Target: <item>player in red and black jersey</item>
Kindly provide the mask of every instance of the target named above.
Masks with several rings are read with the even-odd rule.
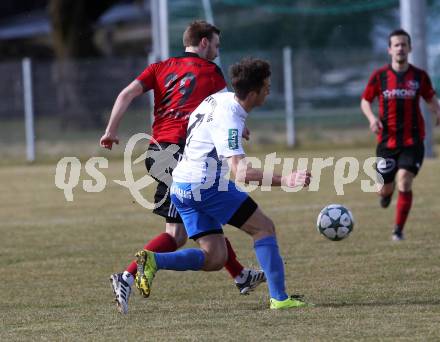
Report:
[[[189,114],[208,96],[226,88],[226,83],[221,70],[216,64],[211,61],[213,57],[215,58],[218,47],[218,37],[210,46],[205,57],[200,57],[197,53],[185,51],[182,56],[170,58],[165,61],[150,65],[137,77],[136,88],[140,84],[145,92],[154,89],[154,122],[152,128],[152,134],[154,139],[159,142],[172,143],[183,145],[185,141]]]
[[[424,121],[419,104],[421,97],[425,100],[431,112],[436,115],[436,124],[440,124],[440,107],[429,77],[425,71],[415,67],[408,62],[408,55],[411,51],[411,39],[408,33],[400,29],[392,32],[389,36],[389,45],[388,52],[391,57],[391,63],[377,70],[372,74],[362,97],[361,104],[362,111],[369,121],[371,130],[378,136],[377,156],[383,158],[377,165],[377,170],[382,176],[385,184],[379,193],[381,206],[385,208],[389,206],[395,186],[395,179],[397,174],[397,183],[398,195],[395,222],[395,226],[392,237],[394,241],[404,240],[403,230],[412,202],[412,183],[422,164],[424,156],[424,144],[425,130]],[[379,118],[374,115],[371,104],[377,96],[379,101]]]
[[[117,131],[122,118],[133,99],[150,90],[154,90],[154,121],[152,129],[152,137],[145,162],[148,172],[158,183],[155,195],[155,203],[160,204],[152,211],[166,219],[166,231],[148,242],[143,248],[155,252],[172,252],[184,245],[187,240],[187,235],[180,216],[170,199],[169,188],[172,181],[171,174],[183,151],[189,117],[192,111],[207,97],[226,88],[226,82],[220,69],[213,61],[218,55],[220,29],[204,21],[195,21],[188,26],[183,35],[184,55],[150,65],[131,83],[119,94],[115,102],[107,128],[100,141],[100,145],[111,150],[113,143],[119,143]],[[228,259],[225,267],[233,278],[241,294],[246,294],[265,279],[264,273],[258,270],[246,269],[238,262],[229,241],[225,238],[228,249]],[[110,278],[118,309],[122,314],[128,311],[128,300],[137,270],[134,260],[123,273],[113,274]],[[248,139],[250,133],[245,129],[244,138]]]

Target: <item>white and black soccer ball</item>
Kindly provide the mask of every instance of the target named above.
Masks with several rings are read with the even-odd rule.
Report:
[[[335,241],[339,241],[344,239],[349,236],[353,229],[354,225],[354,221],[353,216],[349,209],[339,204],[331,204],[322,209],[318,216],[317,223],[317,230],[323,235],[330,240]]]

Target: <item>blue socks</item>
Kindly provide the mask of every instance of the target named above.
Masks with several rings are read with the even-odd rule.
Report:
[[[201,270],[204,264],[205,256],[202,250],[193,248],[194,249],[185,249],[173,252],[167,253],[154,253],[156,263],[158,270],[162,269],[180,271],[184,271],[191,270],[196,271]]]
[[[282,301],[288,298],[285,288],[285,281],[283,260],[280,255],[277,242],[275,236],[269,236],[254,242],[254,247],[257,259],[265,273],[271,298]],[[155,253],[155,259],[158,270],[163,269],[179,271],[185,271],[190,270],[197,271],[202,269],[205,260],[205,256],[203,251],[199,249],[191,248],[168,253]]]
[[[254,247],[257,259],[260,265],[265,273],[267,280],[270,296],[270,297],[280,301],[282,301],[288,298],[288,296],[285,290],[285,281],[283,260],[280,255],[278,245],[275,236],[270,236],[256,241],[255,240]]]

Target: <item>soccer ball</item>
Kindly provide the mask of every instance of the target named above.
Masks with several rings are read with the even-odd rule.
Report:
[[[318,216],[317,223],[317,230],[323,235],[330,240],[335,241],[339,241],[348,237],[353,229],[354,224],[354,220],[351,212],[347,208],[342,205],[338,204],[331,204],[322,209]]]

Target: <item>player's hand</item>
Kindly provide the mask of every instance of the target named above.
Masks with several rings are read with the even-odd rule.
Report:
[[[118,144],[119,144],[119,138],[115,135],[108,132],[107,132],[101,137],[100,142],[100,146],[106,148],[110,150],[112,149],[113,143]]]
[[[242,137],[246,140],[249,140],[250,136],[250,132],[248,128],[245,126],[242,133]]]
[[[380,120],[376,118],[370,122],[370,129],[373,133],[378,134],[383,128],[383,126]]]
[[[300,170],[302,171],[293,172],[287,176],[283,176],[282,183],[286,185],[288,187],[295,187],[299,186],[306,187],[310,184],[311,178],[311,172],[304,170]]]

